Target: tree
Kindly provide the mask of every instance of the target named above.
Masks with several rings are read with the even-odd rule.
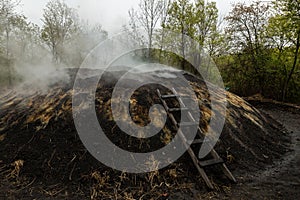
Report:
[[[217,30],[218,16],[218,10],[215,2],[209,2],[207,3],[203,0],[196,0],[195,9],[195,13],[196,37],[198,41],[199,45],[203,47],[205,43],[209,36],[215,34]]]
[[[178,1],[173,1],[170,5],[166,22],[164,27],[172,31],[180,33],[182,35],[180,40],[177,46],[182,49],[180,51],[184,58],[190,57],[194,61],[195,67],[206,68],[206,74],[209,75],[208,71],[209,71],[211,63],[209,57],[207,60],[207,56],[203,57],[203,50],[208,50],[211,55],[215,52],[216,48],[220,41],[220,39],[217,28],[218,16],[218,10],[215,2],[209,2],[207,3],[203,0],[197,0],[193,3],[188,0],[180,0]],[[191,39],[186,38],[187,35]],[[181,67],[184,69],[184,66]]]
[[[80,29],[75,35],[73,34],[68,43],[64,45],[64,62],[67,66],[78,67],[80,66],[86,57],[100,42],[104,41],[107,37],[108,33],[104,30],[103,29],[101,25],[97,23],[95,24],[89,24],[87,20],[86,22],[80,24]]]
[[[283,33],[293,45],[294,53],[293,63],[292,66],[287,75],[283,90],[282,100],[285,101],[287,95],[288,89],[289,84],[296,69],[299,57],[300,41],[300,2],[297,0],[279,0],[274,2],[275,6],[276,9],[278,13],[277,20],[282,22],[278,22],[278,25],[280,25],[281,29],[284,33]]]
[[[168,18],[168,14],[169,8],[171,4],[171,0],[164,0],[162,6],[160,17],[160,23],[161,29],[159,30],[158,31],[156,35],[156,39],[159,44],[158,45],[160,48],[160,52],[159,59],[161,59],[161,53],[164,46],[164,42],[166,35],[166,30],[165,30],[167,18]]]
[[[270,15],[269,9],[271,8],[267,5],[259,1],[258,1],[248,6],[244,3],[240,3],[236,4],[230,14],[225,18],[229,24],[226,30],[227,35],[229,35],[231,43],[230,44],[232,53],[239,55],[239,59],[243,58],[243,65],[251,64],[248,66],[242,66],[246,71],[253,81],[257,81],[258,84],[254,83],[258,88],[259,86],[259,91],[262,95],[264,92],[264,80],[266,75],[265,68],[268,56],[267,52],[266,29]],[[251,75],[249,72],[249,70],[255,70]]]
[[[138,9],[137,11],[132,8],[128,11],[130,20],[129,25],[129,30],[126,26],[125,29],[132,35],[133,39],[140,40],[142,40],[140,42],[144,44],[146,43],[149,49],[151,49],[153,45],[154,39],[154,32],[163,14],[163,12],[167,2],[167,0],[140,0]],[[139,38],[139,29],[143,29],[146,33],[147,34],[147,38]]]
[[[185,59],[187,55],[186,42],[186,36],[188,36],[192,38],[194,38],[195,32],[196,31],[195,26],[195,16],[193,12],[193,4],[188,1],[190,0],[179,0],[177,1],[173,1],[170,6],[168,12],[168,14],[166,22],[163,28],[166,28],[172,31],[177,32],[181,34],[181,38],[178,44],[177,43],[177,48],[181,48],[180,49],[181,54]],[[184,66],[181,67],[184,69]]]
[[[205,49],[209,55],[209,56],[213,56],[217,50],[217,46],[221,44],[222,39],[220,34],[218,31],[218,10],[216,6],[216,2],[206,2],[203,0],[196,0],[194,12],[195,12],[195,25],[196,27],[195,38],[198,43],[198,47],[197,49],[201,50]],[[206,64],[206,74],[209,78],[210,74],[211,64],[212,63],[210,58],[203,60],[200,52],[194,52],[196,53],[194,57],[195,63],[198,63],[204,67]]]
[[[213,25],[205,42],[204,46],[207,50],[210,56],[215,57],[226,53],[226,49],[228,48],[225,41],[225,34],[223,33],[223,29],[221,29],[221,27],[222,21],[221,21],[214,25]]]
[[[140,34],[140,28],[141,28],[138,20],[137,19],[139,14],[138,13],[135,9],[131,8],[128,12],[129,18],[129,23],[127,27],[126,24],[123,28],[128,34],[130,38],[127,39],[129,39],[136,44],[140,45],[141,46],[145,45],[146,41],[144,40],[146,39],[142,37],[142,34]]]
[[[78,21],[78,17],[76,11],[68,6],[64,1],[58,0],[52,0],[47,3],[45,10],[44,8],[43,21],[44,25],[42,31],[42,37],[46,44],[51,50],[53,57],[53,61],[58,64],[63,58],[64,43],[71,39],[73,34],[77,32],[79,28]]]
[[[140,11],[140,13],[138,17],[140,23],[147,33],[148,37],[148,48],[151,49],[152,47],[153,41],[154,29],[156,28],[157,24],[161,17],[163,6],[163,0],[141,0],[139,5]]]
[[[20,21],[25,19],[25,17],[21,15],[18,15],[15,11],[16,7],[18,6],[20,2],[16,0],[2,0],[0,3],[0,29],[2,40],[5,45],[2,45],[2,49],[4,49],[5,56],[4,54],[4,56],[7,62],[6,65],[8,73],[8,81],[9,86],[12,86],[12,55],[10,51],[10,37],[15,25]]]
[[[9,39],[10,33],[12,29],[13,23],[15,20],[15,19],[19,17],[16,13],[15,10],[18,5],[19,5],[19,1],[2,0],[0,3],[0,29],[2,34],[4,31],[6,42],[5,51],[8,58],[9,54]]]

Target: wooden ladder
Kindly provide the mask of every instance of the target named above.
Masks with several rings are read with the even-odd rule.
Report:
[[[207,156],[203,159],[200,159],[196,156],[194,151],[191,146],[196,144],[200,145],[206,142],[209,144],[209,141],[205,141],[203,140],[204,136],[199,126],[199,122],[196,122],[191,112],[191,108],[188,108],[185,104],[182,97],[180,96],[174,88],[172,88],[173,94],[169,95],[162,95],[159,89],[157,89],[157,93],[168,115],[181,139],[187,150],[195,166],[206,183],[210,189],[214,189],[213,185],[207,175],[204,169],[210,166],[216,165],[220,165],[223,172],[231,181],[236,182],[236,180],[230,171],[227,167],[224,161],[214,149],[211,150],[208,156],[212,156],[212,159],[208,159]],[[181,127],[187,127],[190,126],[197,126],[197,135],[193,141],[188,144],[185,136],[183,132]],[[180,127],[174,116],[174,112],[181,112],[187,114],[186,118],[190,121],[180,123]],[[180,108],[170,108],[168,105],[167,100],[171,100],[176,98],[180,104]],[[197,139],[197,137],[200,138],[201,139]]]

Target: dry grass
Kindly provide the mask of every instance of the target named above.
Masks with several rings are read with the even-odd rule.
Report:
[[[6,134],[2,134],[1,136],[0,134],[0,142],[4,141],[6,137]]]
[[[92,179],[96,180],[97,188],[101,188],[100,189],[104,187],[109,185],[108,182],[110,178],[110,175],[109,177],[108,172],[106,172],[102,174],[100,174],[97,170],[95,173],[94,171],[91,175]]]
[[[168,144],[172,141],[173,137],[171,130],[170,131],[168,127],[164,127],[163,129],[164,135],[163,134],[160,138],[161,140],[164,144]]]
[[[19,160],[15,161],[15,162],[11,164],[14,168],[13,169],[7,176],[7,178],[16,178],[16,180],[19,176],[21,170],[24,164],[24,161],[22,160]]]

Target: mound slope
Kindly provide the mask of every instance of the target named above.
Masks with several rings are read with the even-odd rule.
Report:
[[[142,175],[126,174],[108,168],[92,157],[80,141],[75,128],[72,113],[72,107],[73,81],[69,83],[58,83],[50,87],[46,92],[18,92],[12,91],[0,97],[0,171],[2,182],[0,186],[6,193],[0,195],[20,197],[28,196],[41,197],[47,196],[54,197],[88,197],[108,199],[113,197],[124,198],[137,198],[142,197],[146,199],[158,197],[162,199],[170,197],[180,190],[182,195],[186,192],[188,196],[192,196],[191,190],[206,190],[205,186],[193,165],[188,154],[184,154],[177,162],[162,170]],[[227,92],[227,104],[226,122],[221,136],[215,148],[226,161],[228,166],[235,176],[242,176],[262,169],[286,152],[289,139],[279,124],[268,116],[263,114],[239,97]],[[110,106],[113,89],[120,76],[119,72],[107,72],[100,81],[97,88],[95,104],[98,120],[109,139],[119,146],[127,150],[137,152],[144,152],[163,147],[172,139],[172,128],[168,120],[164,129],[156,136],[148,140],[132,138],[123,133],[115,124],[112,115]],[[137,124],[146,125],[149,121],[148,111],[152,104],[160,103],[155,91],[160,85],[147,85],[138,89],[131,98],[130,107],[132,118]],[[210,119],[215,116],[211,108],[205,82],[189,74],[183,74],[193,88],[198,99],[201,113],[200,126],[203,131],[207,130]],[[220,174],[217,169],[212,169],[211,174],[216,184],[231,186]],[[142,73],[138,77],[154,79],[158,78],[152,74]],[[170,75],[163,78],[167,80],[176,77],[176,73],[184,72],[166,72]],[[128,81],[128,85],[123,85],[125,92],[127,89],[133,79]],[[167,93],[171,92],[164,88],[160,88]],[[72,81],[75,73],[71,73]],[[214,92],[219,93],[217,87]],[[88,77],[92,79],[96,77]]]

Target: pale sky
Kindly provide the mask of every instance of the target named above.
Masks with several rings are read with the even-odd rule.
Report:
[[[69,6],[77,9],[80,17],[83,19],[88,20],[91,24],[96,23],[100,23],[104,29],[110,32],[115,32],[119,30],[122,25],[126,24],[128,17],[128,10],[132,7],[136,9],[140,0],[64,0]],[[46,4],[49,0],[21,0],[21,5],[20,9],[23,14],[28,17],[29,20],[41,26],[41,20],[44,8]],[[243,2],[249,3],[252,0],[214,0],[217,2],[217,6],[221,15],[226,15],[230,11],[232,3]]]

